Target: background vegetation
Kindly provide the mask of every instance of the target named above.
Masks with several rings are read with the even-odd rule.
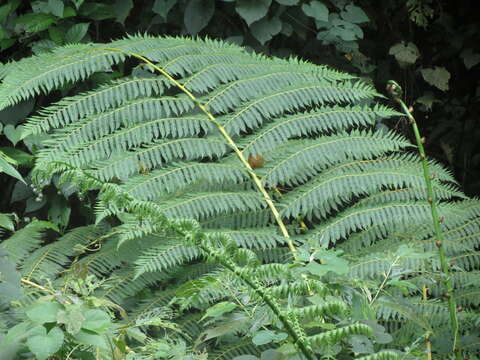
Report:
[[[33,55],[49,54],[58,46],[71,43],[108,42],[125,34],[180,35],[219,38],[245,47],[249,50],[283,58],[294,56],[355,74],[378,89],[383,89],[387,80],[396,78],[405,91],[403,96],[406,103],[412,106],[422,134],[426,135],[425,145],[427,153],[451,169],[466,195],[473,196],[480,194],[480,149],[477,141],[480,129],[477,125],[480,96],[479,74],[480,50],[478,39],[479,15],[473,9],[474,1],[459,2],[424,0],[391,0],[379,2],[374,1],[266,0],[166,0],[144,1],[121,0],[113,1],[68,1],[54,0],[29,2],[9,0],[0,6],[0,48],[2,56],[1,77],[9,73],[9,62]],[[22,138],[20,125],[36,110],[66,96],[96,87],[129,74],[136,61],[130,60],[109,72],[97,73],[81,84],[64,83],[59,91],[25,100],[0,112],[0,165],[4,172],[0,177],[0,185],[6,195],[0,201],[0,212],[5,213],[1,225],[6,231],[5,238],[11,238],[13,230],[20,230],[37,240],[46,230],[46,240],[37,244],[55,244],[53,230],[65,234],[68,230],[94,223],[96,197],[90,193],[78,198],[67,191],[62,193],[52,186],[41,192],[19,180],[23,176],[30,185],[34,156],[47,138],[45,134],[37,134]],[[84,296],[78,308],[65,310],[70,305],[68,301],[52,310],[56,317],[59,307],[73,317],[80,312],[91,311],[93,318],[103,319],[105,327],[91,328],[98,333],[109,330],[110,314],[95,304],[98,293],[92,298],[87,297],[103,286],[86,277],[83,283],[74,285],[66,281],[65,292]],[[406,117],[397,117],[377,123],[376,128],[392,129],[409,139],[414,140]],[[223,322],[222,315],[231,311],[232,303],[228,302],[207,312],[207,317],[213,314],[212,326]],[[281,333],[260,333],[253,343],[259,346],[284,340]],[[361,337],[351,341],[356,353],[371,354],[368,341]],[[184,343],[167,343],[166,357],[172,352],[182,357],[187,349]],[[155,321],[165,327],[174,327],[171,314],[156,314]],[[411,257],[420,256],[402,248],[392,255],[391,264],[399,256]],[[332,258],[341,270],[342,260],[334,253]],[[66,234],[79,241],[88,242],[86,237]],[[136,352],[152,355],[145,345]],[[408,293],[406,282],[397,286]],[[50,334],[38,334],[42,342]],[[470,277],[465,283],[475,286]],[[377,340],[375,350],[382,348]],[[46,222],[31,222],[32,218]],[[120,340],[119,333],[111,337]],[[39,313],[48,311],[40,307]],[[74,320],[65,322],[73,326]],[[345,324],[353,321],[348,317]]]

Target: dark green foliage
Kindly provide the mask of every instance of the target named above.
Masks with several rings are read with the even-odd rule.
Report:
[[[44,141],[31,176],[39,192],[55,185],[83,197],[96,196],[97,227],[79,228],[42,248],[38,237],[17,246],[11,238],[3,243],[26,278],[42,284],[47,276],[56,286],[66,280],[58,276],[63,267],[73,274],[81,270],[100,282],[93,295],[124,307],[131,316],[148,322],[150,311],[171,311],[171,317],[187,333],[202,337],[183,339],[194,352],[207,351],[222,359],[274,350],[287,355],[352,357],[352,353],[372,354],[385,346],[402,350],[427,333],[436,342],[449,325],[445,304],[436,297],[444,292],[438,280],[438,264],[434,259],[431,220],[418,158],[405,137],[375,128],[380,120],[400,115],[389,107],[375,103],[376,90],[351,76],[295,59],[283,60],[247,53],[241,48],[218,41],[136,35],[107,44],[71,45],[8,65],[0,90],[1,109],[113,68],[127,59],[139,62],[140,75],[133,74],[84,93],[66,97],[40,111],[27,122],[25,133],[49,132],[50,140]],[[479,267],[477,252],[479,204],[462,194],[449,171],[431,162],[446,238],[447,256],[459,259],[452,275],[467,312],[461,314],[463,335],[476,336],[471,316],[478,304],[465,293],[479,287],[469,280]],[[264,167],[252,170],[247,164],[249,155],[265,157]],[[199,322],[207,326],[201,335],[189,322],[198,313],[206,313]],[[365,359],[391,359],[397,356],[393,351],[378,352]],[[431,288],[430,298],[421,299],[423,284]],[[423,350],[412,347],[405,356],[415,356]],[[332,245],[345,250],[345,255],[331,249]],[[256,347],[239,339],[251,338]],[[389,338],[379,321],[395,338]],[[287,250],[294,243],[298,251]],[[244,310],[249,319],[241,319]]]

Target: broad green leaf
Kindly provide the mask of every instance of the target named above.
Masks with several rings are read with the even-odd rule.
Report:
[[[353,335],[349,338],[348,342],[352,345],[352,351],[359,354],[370,354],[374,352],[373,344],[367,336],[363,335]]]
[[[76,9],[78,10],[82,4],[83,4],[85,0],[71,0],[73,4],[74,4]]]
[[[68,225],[71,211],[68,201],[64,197],[60,196],[55,196],[50,203],[50,207],[48,211],[48,219],[52,222],[56,224],[60,228],[64,228]]]
[[[284,359],[284,357],[281,353],[277,351],[272,349],[269,349],[261,353],[261,360],[280,360]]]
[[[104,311],[97,309],[91,309],[84,313],[85,320],[82,326],[83,329],[92,331],[101,334],[108,330],[112,324],[111,325],[111,320],[109,315]]]
[[[237,307],[237,305],[231,302],[221,302],[214,305],[206,310],[206,314],[202,317],[202,320],[207,317],[218,317],[226,313],[231,311]]]
[[[18,17],[16,20],[16,24],[22,25],[26,32],[39,32],[48,29],[51,24],[55,23],[56,19],[55,17],[49,14],[39,13],[30,13]]]
[[[345,8],[345,10],[340,13],[340,16],[346,21],[356,24],[367,22],[369,21],[369,19],[365,12],[359,7],[354,5],[349,4]]]
[[[67,32],[65,36],[65,42],[68,43],[75,43],[79,42],[83,39],[87,32],[90,24],[88,23],[78,23],[71,27]]]
[[[414,43],[410,42],[406,44],[403,42],[394,45],[389,49],[389,54],[394,56],[401,66],[406,65],[414,64],[419,57],[420,53],[418,47]]]
[[[114,6],[112,5],[100,3],[86,3],[81,6],[80,11],[80,15],[87,17],[94,20],[102,20],[116,18],[115,13]]]
[[[437,99],[433,93],[434,92],[427,91],[420,97],[415,100],[415,102],[423,105],[427,111],[430,111],[435,103],[441,103],[441,101]]]
[[[80,344],[96,346],[100,348],[106,349],[110,348],[109,347],[106,342],[104,336],[99,335],[88,331],[82,330],[79,331],[79,332],[74,335],[74,340]]]
[[[13,216],[10,214],[0,214],[0,227],[4,228],[11,231],[14,231],[15,229],[14,223],[11,217]]]
[[[349,270],[349,266],[348,261],[338,256],[332,251],[321,251],[314,256],[320,261],[320,263],[313,261],[304,267],[309,272],[318,276],[322,276],[331,271],[337,274],[346,274]]]
[[[46,333],[46,329],[42,325],[34,326],[29,322],[21,322],[9,329],[7,334],[0,340],[0,348],[2,351],[2,356],[5,345],[17,344],[24,341],[24,340],[34,336],[40,335],[44,335]]]
[[[154,12],[161,16],[164,19],[166,19],[170,10],[177,2],[177,0],[155,0],[152,10]]]
[[[58,45],[62,45],[64,41],[64,36],[65,36],[64,32],[59,29],[59,28],[55,26],[51,26],[48,30],[50,39],[56,43]]]
[[[114,7],[115,11],[116,21],[122,24],[123,25],[130,12],[133,7],[133,0],[116,0]]]
[[[49,332],[41,335],[37,335],[30,337],[27,341],[27,345],[31,352],[35,355],[38,360],[45,360],[50,356],[56,353],[61,347],[63,343],[64,339],[64,335],[62,330],[57,327],[53,327]]]
[[[440,67],[436,66],[435,68],[429,68],[420,70],[425,81],[431,85],[432,85],[443,91],[447,91],[449,88],[449,80],[451,76],[449,72],[444,67]]]
[[[307,15],[307,16],[312,17],[319,21],[323,21],[328,22],[329,15],[329,11],[328,9],[321,1],[317,0],[312,0],[314,1],[311,1],[307,4],[303,4],[302,7],[303,12]]]
[[[9,124],[16,125],[20,122],[24,121],[27,116],[31,113],[35,104],[35,99],[29,99],[31,100],[24,101],[0,111],[0,122],[6,125]]]
[[[189,34],[194,35],[198,34],[201,30],[207,26],[211,19],[214,13],[215,9],[215,0],[190,0],[187,5],[185,10],[184,17],[184,23],[187,30]]]
[[[20,173],[12,166],[12,162],[15,163],[15,161],[0,151],[0,173],[3,172],[10,176],[11,176],[25,183],[25,181]]]
[[[258,346],[267,344],[273,342],[277,342],[283,340],[287,337],[287,333],[277,333],[273,331],[269,330],[259,330],[252,339],[253,343]]]
[[[7,156],[15,161],[17,165],[24,166],[28,166],[33,165],[34,160],[34,156],[23,151],[12,147],[0,147],[0,152],[2,152]]]
[[[10,1],[7,4],[0,6],[0,23],[2,23],[8,16],[11,13],[15,10],[14,2]],[[17,3],[17,7],[20,1],[15,1]]]
[[[63,17],[64,9],[64,2],[61,0],[48,0],[48,5],[50,12],[51,13],[56,16],[61,18]]]
[[[62,305],[56,302],[50,301],[52,302],[37,302],[32,305],[27,309],[25,313],[29,319],[35,323],[41,324],[53,322],[56,322],[58,312],[64,309]]]
[[[460,55],[462,58],[467,69],[470,69],[480,63],[480,54],[478,53],[474,53],[472,49],[468,48],[469,49],[464,50]]]
[[[251,355],[240,355],[242,356],[238,356],[232,359],[233,360],[258,360],[258,357]]]
[[[83,325],[85,318],[83,314],[84,308],[80,305],[67,305],[65,310],[59,311],[57,315],[57,322],[60,324],[65,324],[66,330],[69,333],[73,335],[79,332]]]
[[[273,0],[238,0],[236,3],[236,11],[246,22],[250,26],[254,22],[262,18],[267,14],[272,1]]]
[[[270,19],[264,18],[252,24],[250,28],[252,34],[263,46],[266,42],[270,40],[281,31],[282,27],[282,23],[278,16]]]
[[[4,127],[3,132],[7,138],[14,146],[22,139],[23,128],[20,126],[16,127],[10,124]]]
[[[22,294],[21,275],[17,270],[15,265],[8,257],[7,249],[0,247],[0,309],[11,302],[20,298]],[[0,227],[4,227],[12,231],[14,230],[13,222],[9,224],[10,220],[7,214],[0,214]]]

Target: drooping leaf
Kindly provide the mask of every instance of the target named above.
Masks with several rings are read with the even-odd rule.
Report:
[[[400,65],[405,65],[414,64],[418,58],[419,58],[420,54],[419,50],[415,44],[411,42],[407,43],[402,42],[394,45],[389,49],[389,54],[394,56]]]
[[[282,27],[282,23],[278,16],[270,19],[264,18],[252,24],[250,28],[252,34],[263,46],[266,42],[270,40],[281,31]]]
[[[56,16],[60,18],[62,18],[64,13],[64,2],[61,0],[48,0],[48,5],[50,12],[51,13]]]
[[[168,14],[171,9],[177,2],[177,0],[155,0],[152,10],[154,12],[161,16],[164,19],[166,19]]]
[[[328,22],[329,15],[329,11],[325,4],[323,3],[319,0],[313,0],[308,3],[302,5],[302,9],[303,11],[307,16],[312,17],[319,21],[323,21]]]
[[[16,19],[16,23],[23,26],[26,32],[39,32],[48,29],[50,25],[54,23],[56,19],[53,15],[41,13],[29,13],[21,16]]]
[[[29,307],[25,312],[28,318],[35,323],[41,324],[53,322],[56,322],[57,317],[57,313],[61,310],[63,310],[63,306],[56,302],[51,301],[49,302],[38,302]]]
[[[215,0],[190,0],[187,5],[185,10],[184,19],[184,23],[187,30],[192,36],[197,34],[208,25],[215,11]]]
[[[423,77],[426,82],[434,86],[443,91],[447,91],[449,88],[449,81],[451,76],[447,69],[443,67],[437,67],[422,69],[421,72]]]
[[[470,69],[480,63],[480,54],[472,51],[474,50],[470,48],[464,50],[460,55],[462,58],[467,69]]]
[[[0,173],[3,172],[10,176],[11,176],[25,183],[25,181],[22,176],[12,165],[12,163],[15,164],[15,160],[12,159],[0,151]]]
[[[27,345],[31,352],[35,355],[38,360],[45,360],[50,356],[56,353],[61,347],[63,343],[64,339],[64,334],[62,330],[58,327],[54,327],[47,333],[45,328],[45,333],[41,335],[36,335],[28,338]]]
[[[70,28],[65,35],[65,42],[68,43],[76,43],[81,41],[87,33],[90,23],[77,23]]]
[[[363,9],[357,6],[350,4],[345,7],[345,8],[340,14],[343,20],[356,24],[367,22],[369,21],[369,19],[365,12],[364,13]]]
[[[20,126],[16,127],[10,124],[4,127],[3,132],[7,138],[14,146],[22,139],[22,129],[24,129]]]
[[[218,317],[233,310],[237,307],[237,305],[231,302],[220,302],[207,309],[205,315],[201,318],[203,319],[207,317]]]
[[[250,26],[254,22],[263,18],[267,14],[272,1],[273,0],[238,0],[235,7],[236,11],[246,22]]]
[[[122,24],[123,25],[125,21],[125,20],[129,15],[133,7],[133,0],[116,0],[114,7],[115,11],[116,21]]]

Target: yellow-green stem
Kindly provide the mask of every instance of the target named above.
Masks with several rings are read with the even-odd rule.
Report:
[[[422,161],[423,173],[427,190],[427,200],[430,206],[434,230],[439,257],[441,269],[444,275],[443,280],[446,291],[445,296],[447,299],[453,338],[453,351],[457,360],[462,360],[461,350],[457,345],[459,328],[457,314],[456,303],[453,292],[454,292],[453,283],[450,274],[450,269],[444,247],[444,239],[441,227],[441,224],[444,220],[438,213],[436,197],[433,190],[432,179],[429,168],[428,162],[420,133],[415,119],[399,95],[394,95],[393,100],[397,102],[406,116],[407,116],[412,126],[418,149]],[[398,83],[392,86],[398,87]]]

